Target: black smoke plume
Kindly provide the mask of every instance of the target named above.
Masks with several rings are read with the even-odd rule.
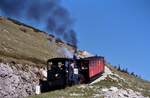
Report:
[[[65,8],[60,4],[61,0],[0,0],[0,10],[5,16],[18,18],[23,18],[34,21],[37,23],[41,23],[45,24],[45,29],[52,33],[54,33],[59,37],[63,38],[66,41],[76,46],[77,42],[76,34],[74,30],[73,29],[73,20],[70,15],[67,9]]]

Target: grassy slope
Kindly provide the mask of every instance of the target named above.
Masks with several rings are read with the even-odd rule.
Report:
[[[71,87],[67,87],[66,89],[53,91],[47,93],[39,94],[41,95],[31,96],[27,98],[92,98],[97,94],[98,94],[97,90],[98,88],[91,86],[91,89],[90,87],[82,88],[78,87],[80,86],[75,86]],[[95,97],[98,98],[105,98],[102,96],[97,96],[99,97]]]
[[[112,69],[112,73],[113,71],[114,73],[119,75],[120,77],[124,78],[126,82],[120,81],[120,82],[123,86],[125,88],[129,88],[136,91],[143,92],[141,93],[145,96],[149,96],[150,98],[150,82],[137,77],[124,73],[123,73],[119,71],[118,71],[110,65],[108,66]]]
[[[133,76],[120,72],[115,69],[110,65],[109,66],[114,74],[117,74],[124,79],[126,80],[124,81],[120,79],[118,80],[120,81],[115,81],[110,78],[111,79],[101,81],[92,85],[93,86],[89,86],[85,85],[87,86],[83,88],[80,88],[80,86],[75,86],[61,90],[52,91],[47,93],[39,94],[41,95],[31,96],[27,98],[92,98],[96,95],[101,93],[101,89],[104,88],[108,88],[112,86],[114,86],[120,88],[127,89],[131,89],[135,91],[141,92],[143,96],[149,96],[150,98],[150,92],[149,94],[150,86],[150,82],[143,80],[139,78],[137,78]],[[95,97],[98,98],[103,98],[103,96],[97,96],[99,97]],[[75,94],[74,96],[71,94]],[[75,96],[77,95],[76,94],[79,94],[79,95]]]
[[[7,59],[8,57],[17,59],[22,60],[31,61],[35,63],[43,63],[49,58],[60,56],[63,56],[63,54],[57,53],[57,49],[60,48],[54,43],[50,43],[47,39],[47,35],[43,33],[37,31],[36,33],[33,29],[29,28],[19,25],[16,24],[11,21],[7,20],[6,18],[0,17],[0,59]],[[25,32],[19,29],[22,28],[26,30]]]

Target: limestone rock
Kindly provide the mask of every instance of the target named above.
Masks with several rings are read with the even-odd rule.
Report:
[[[9,64],[6,64],[0,63],[0,98],[21,98],[26,96],[33,95],[35,92],[35,85],[39,84],[38,83],[38,80],[36,76],[36,75],[37,74],[30,70],[34,70],[30,68],[28,72],[26,72],[22,70],[18,70],[15,66],[11,66],[11,68]]]

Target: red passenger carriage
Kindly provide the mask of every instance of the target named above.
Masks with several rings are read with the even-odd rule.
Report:
[[[79,62],[77,64],[79,65],[80,73],[80,74],[82,78],[80,79],[84,80],[85,84],[86,83],[90,82],[97,78],[104,72],[105,62],[104,57],[98,56],[92,56],[94,57],[90,57],[78,60],[77,62]]]

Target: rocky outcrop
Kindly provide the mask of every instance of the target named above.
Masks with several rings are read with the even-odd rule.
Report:
[[[38,71],[39,70],[35,67],[28,67],[28,69],[27,70],[23,70],[22,71],[21,66],[24,66],[20,64],[21,65],[12,66],[9,64],[0,63],[0,98],[21,98],[26,96],[33,95],[35,91],[35,87],[38,83],[38,79],[36,75],[36,74]],[[16,67],[17,66],[19,66],[20,68],[20,69]]]

